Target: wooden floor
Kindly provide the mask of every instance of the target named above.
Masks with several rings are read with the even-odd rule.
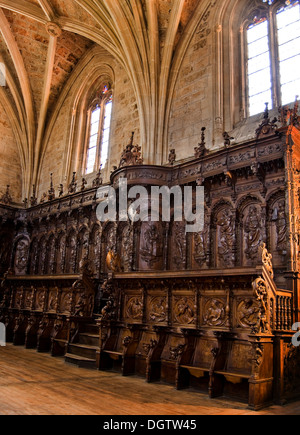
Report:
[[[300,402],[294,403],[281,408],[276,406],[259,413],[250,412],[245,405],[224,400],[211,400],[205,395],[189,390],[178,392],[171,386],[159,384],[148,384],[142,379],[136,377],[124,378],[117,374],[104,372],[97,372],[81,369],[65,364],[63,359],[56,359],[47,354],[39,354],[35,351],[27,350],[9,345],[5,348],[0,348],[0,415],[106,415],[110,416],[125,415],[253,415],[261,414],[276,415],[300,415]]]

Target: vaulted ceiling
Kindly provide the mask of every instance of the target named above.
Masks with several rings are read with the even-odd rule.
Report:
[[[158,144],[162,142],[165,134],[164,129],[168,96],[174,85],[180,64],[188,44],[207,9],[217,1],[199,0],[0,0],[0,62],[5,63],[7,84],[6,88],[0,87],[0,99],[11,121],[18,145],[25,179],[25,190],[29,195],[30,186],[36,182],[43,148],[43,137],[48,120],[55,109],[56,102],[76,65],[84,54],[96,44],[101,45],[123,65],[132,81],[136,94],[141,118],[142,144],[147,150],[148,155],[155,155]]]

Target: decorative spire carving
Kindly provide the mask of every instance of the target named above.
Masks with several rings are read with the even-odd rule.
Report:
[[[208,154],[208,150],[206,148],[205,135],[206,129],[204,126],[202,129],[201,141],[202,142],[197,145],[199,146],[194,149],[195,152],[194,155],[196,159],[203,157]]]
[[[93,188],[100,188],[98,187],[102,186],[103,182],[102,173],[102,164],[99,169],[95,179],[94,179],[92,184],[93,186]]]
[[[263,135],[264,136],[268,135],[273,134],[278,127],[277,126],[278,119],[275,117],[272,121],[270,120],[269,111],[269,103],[265,103],[266,108],[265,109],[264,114],[264,118],[262,122],[256,131],[257,140],[259,137]]]
[[[119,167],[120,168],[128,166],[141,165],[143,164],[143,160],[141,151],[141,147],[137,145],[133,145],[134,137],[135,132],[132,132],[132,135],[129,143],[126,148],[122,154]]]
[[[70,194],[72,194],[76,193],[77,187],[76,176],[76,172],[73,172],[73,175],[72,180],[68,188],[68,193]]]
[[[12,203],[12,198],[10,192],[10,187],[8,184],[7,187],[5,194],[0,198],[0,202],[3,204],[7,205],[11,205]]]
[[[87,180],[84,178],[82,178],[82,182],[81,189],[82,193],[86,188],[87,184]]]
[[[175,149],[171,149],[169,155],[169,163],[172,167],[176,161],[176,151]]]
[[[30,201],[31,207],[35,207],[37,205],[38,201],[37,197],[36,196],[36,187],[37,186],[33,185],[33,193],[30,199]]]
[[[50,177],[50,188],[48,192],[48,201],[51,201],[55,199],[55,190],[53,186],[53,175],[51,172]]]

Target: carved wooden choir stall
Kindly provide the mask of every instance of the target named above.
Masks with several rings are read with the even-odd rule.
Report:
[[[297,108],[282,115],[280,127],[270,120],[267,111],[254,140],[231,147],[228,133],[224,134],[225,148],[215,152],[206,151],[204,128],[201,142],[195,150],[195,158],[177,165],[175,149],[170,152],[170,164],[160,167],[143,164],[140,147],[133,145],[133,139],[122,156],[120,167],[111,174],[111,185],[118,189],[120,179],[127,179],[128,189],[135,185],[144,186],[150,192],[151,186],[205,186],[205,221],[203,232],[185,233],[186,222],[98,222],[97,217],[97,188],[103,184],[100,171],[92,188],[77,190],[75,173],[68,194],[55,198],[52,184],[49,198],[38,204],[34,192],[30,202],[22,209],[14,207],[10,201],[0,206],[0,252],[2,277],[0,307],[0,321],[6,325],[8,341],[57,356],[64,356],[67,362],[102,370],[116,370],[125,376],[138,374],[150,382],[168,382],[179,390],[194,386],[212,397],[226,396],[245,401],[254,409],[259,409],[273,402],[282,403],[300,394],[300,379],[298,369],[300,350],[292,345],[293,324],[300,321],[299,270],[299,224],[300,130]]]

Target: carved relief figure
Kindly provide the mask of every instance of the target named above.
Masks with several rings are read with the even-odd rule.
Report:
[[[77,245],[76,236],[73,232],[69,235],[68,242],[68,247],[67,245],[68,252],[66,268],[67,273],[71,273],[75,271],[76,265]]]
[[[259,311],[260,311],[258,303],[252,299],[247,299],[243,301],[242,301],[238,307],[237,314],[238,321],[240,325],[240,326],[248,328],[249,327],[251,328],[257,324],[258,320]]]
[[[223,325],[226,319],[226,309],[225,304],[223,301],[215,299],[210,299],[205,306],[204,323],[210,326],[219,326]]]
[[[283,200],[278,203],[278,207],[275,208],[273,216],[273,220],[274,220],[276,224],[277,236],[277,243],[276,248],[279,253],[284,256],[287,255],[287,222],[285,208],[285,201]]]
[[[182,298],[176,303],[174,311],[175,321],[183,325],[190,324],[195,320],[195,310],[193,301],[188,299],[189,298]]]
[[[37,292],[36,298],[35,309],[39,311],[40,311],[44,310],[46,294],[46,290],[41,290]]]
[[[65,294],[64,294],[61,302],[61,306],[60,308],[62,313],[70,313],[70,315],[72,310],[73,296],[72,292],[65,292]]]
[[[26,274],[27,267],[29,256],[29,242],[28,240],[23,238],[24,239],[19,240],[17,244],[15,256],[15,272],[17,275],[20,274]]]
[[[257,334],[266,333],[271,333],[268,317],[268,294],[266,282],[261,278],[257,278],[253,283],[253,289],[258,303],[260,307],[258,315],[258,320],[257,324],[253,328],[253,333]]]
[[[78,268],[80,269],[82,264],[88,259],[89,249],[89,236],[88,232],[84,231],[84,232],[80,234],[79,239],[79,245],[78,264]]]
[[[165,322],[167,318],[167,302],[165,298],[161,297],[158,297],[151,300],[149,310],[149,319],[152,321],[159,323]]]
[[[174,246],[175,250],[172,256],[173,263],[174,263],[177,268],[181,268],[184,269],[186,264],[186,238],[185,223],[179,222],[174,222],[173,230],[173,234]]]
[[[57,273],[64,273],[65,268],[65,264],[66,246],[66,238],[64,234],[62,233],[59,237],[58,245],[57,262]]]
[[[161,239],[159,232],[156,226],[153,224],[148,226],[148,227],[144,233],[143,247],[141,251],[142,259],[144,261],[151,266],[155,263],[159,261],[162,256],[162,252]]]
[[[233,267],[235,258],[234,254],[235,234],[235,228],[234,217],[232,213],[229,209],[222,210],[222,212],[217,221],[218,230],[218,255],[222,265],[226,267]]]
[[[96,271],[100,269],[100,255],[101,239],[101,235],[100,230],[96,230],[95,234],[94,232],[93,243],[93,249],[94,263]]]
[[[55,242],[55,238],[53,237],[51,237],[48,244],[48,266],[48,272],[50,273],[54,273],[55,269],[55,249],[56,247]]]
[[[75,306],[74,315],[74,316],[83,317],[84,317],[87,307],[87,296],[84,291],[81,293],[80,293],[79,297]]]
[[[198,265],[201,267],[208,261],[207,250],[208,252],[209,240],[210,235],[209,232],[210,227],[209,223],[209,219],[205,213],[205,219],[204,228],[202,232],[194,234],[194,258]]]
[[[58,294],[58,288],[57,288],[54,290],[50,291],[49,298],[48,307],[48,311],[55,311],[57,310]]]
[[[124,272],[128,272],[132,271],[133,255],[133,230],[132,226],[128,226],[124,229],[123,233],[122,242],[122,252],[123,268]]]
[[[135,298],[131,298],[128,302],[126,310],[126,314],[127,318],[138,321],[142,320],[143,316],[143,303],[141,299],[137,297],[133,297]]]
[[[47,256],[47,243],[45,237],[43,237],[40,243],[40,249],[39,268],[39,272],[41,275],[45,273],[45,269]]]
[[[262,238],[262,233],[261,229],[262,225],[261,218],[261,214],[256,206],[250,206],[249,213],[246,219],[244,231],[245,231],[245,236],[246,248],[245,252],[247,259],[252,260],[257,259],[259,248],[261,244]]]

